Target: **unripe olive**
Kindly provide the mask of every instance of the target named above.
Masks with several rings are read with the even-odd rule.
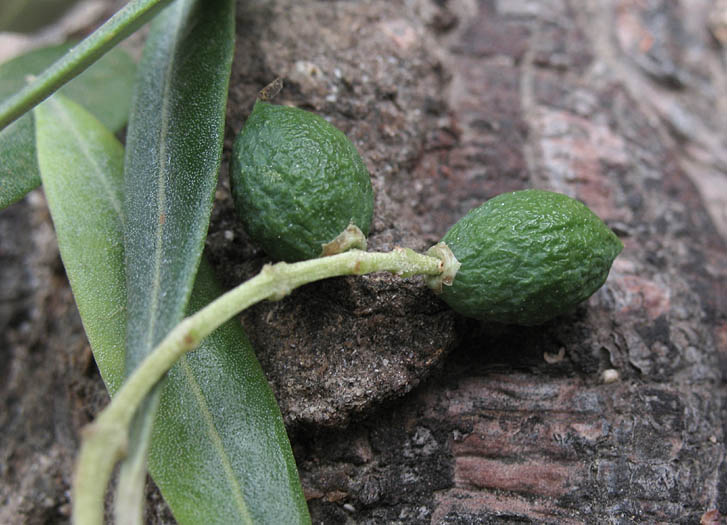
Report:
[[[230,178],[237,211],[251,237],[260,244],[272,258],[291,262],[322,256],[324,245],[332,241],[351,224],[357,226],[364,234],[368,234],[373,212],[373,194],[369,173],[357,150],[344,134],[318,115],[300,109],[258,101],[234,144]]]
[[[621,241],[603,222],[581,202],[562,194],[539,190],[524,190],[499,195],[470,212],[453,226],[442,239],[461,265],[450,285],[441,287],[441,297],[456,311],[466,316],[491,321],[524,325],[539,324],[571,310],[579,303],[591,296],[605,282],[613,261],[623,248]]]

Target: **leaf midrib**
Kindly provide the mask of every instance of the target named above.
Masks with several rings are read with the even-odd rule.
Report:
[[[234,470],[227,454],[221,437],[216,427],[205,396],[188,362],[187,358],[183,355],[178,362],[190,386],[207,427],[207,432],[213,446],[219,455],[221,464],[240,514],[243,523],[253,525],[253,520],[249,513],[242,490],[238,480],[234,474]]]
[[[155,239],[154,262],[150,311],[146,334],[145,347],[149,350],[154,346],[154,331],[156,323],[156,314],[161,284],[162,242],[165,222],[162,218],[166,205],[167,190],[165,176],[167,164],[167,138],[170,120],[171,80],[171,76],[177,56],[174,52],[168,63],[164,75],[164,85],[162,98],[161,123],[159,135],[159,142],[157,182],[158,188]],[[177,16],[174,23],[174,43],[171,47],[175,49],[180,36],[180,28],[183,12],[179,7],[176,12]],[[182,6],[178,2],[176,6]]]

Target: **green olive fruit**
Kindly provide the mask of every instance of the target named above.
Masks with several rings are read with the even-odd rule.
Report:
[[[368,234],[373,212],[373,192],[368,171],[356,149],[343,133],[318,115],[300,109],[258,101],[234,144],[230,178],[237,211],[250,235],[273,258],[290,262],[322,256],[322,246],[332,241],[351,224],[357,226],[364,234]]]
[[[605,282],[613,261],[623,248],[621,241],[601,220],[582,203],[562,194],[538,190],[523,190],[499,195],[470,212],[453,226],[442,239],[461,265],[450,285],[441,287],[441,297],[456,311],[466,316],[491,321],[523,325],[537,325],[571,310],[579,303],[591,296]]]

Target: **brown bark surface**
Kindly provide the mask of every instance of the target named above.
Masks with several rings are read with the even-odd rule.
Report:
[[[372,174],[377,199],[370,248],[428,248],[468,209],[501,192],[530,187],[561,191],[584,201],[616,231],[626,245],[605,286],[572,314],[535,328],[489,325],[456,317],[415,278],[402,282],[386,275],[331,280],[306,287],[279,302],[260,304],[241,318],[282,405],[315,523],[554,523],[720,523],[727,514],[727,242],[727,8],[723,2],[696,1],[440,0],[341,2],[239,2],[237,51],[230,89],[226,154],[259,89],[278,75],[288,82],[278,101],[318,111],[347,133],[362,153]],[[65,523],[68,519],[68,489],[78,430],[106,400],[63,274],[41,194],[0,213],[0,400],[0,523]],[[220,277],[228,287],[255,273],[267,259],[247,238],[232,209],[225,181],[220,186],[208,246]],[[150,489],[149,523],[172,522],[158,495]]]

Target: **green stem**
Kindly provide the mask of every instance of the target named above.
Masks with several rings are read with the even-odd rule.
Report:
[[[152,388],[183,355],[197,347],[201,340],[242,310],[264,299],[279,300],[301,285],[331,277],[345,275],[360,275],[380,271],[388,271],[400,276],[424,275],[435,276],[442,273],[444,264],[441,259],[417,253],[409,249],[398,248],[386,253],[353,250],[340,254],[291,264],[283,263],[264,266],[259,274],[226,293],[176,326],[134,371],[108,405],[91,425],[85,428],[74,480],[73,495],[73,520],[75,525],[95,525],[103,523],[103,504],[105,491],[115,464],[125,453],[130,423],[137,408]]]
[[[171,0],[132,0],[99,28],[73,48],[24,88],[0,105],[0,130],[15,120],[41,102],[64,84],[82,72],[118,43],[139,28]]]

